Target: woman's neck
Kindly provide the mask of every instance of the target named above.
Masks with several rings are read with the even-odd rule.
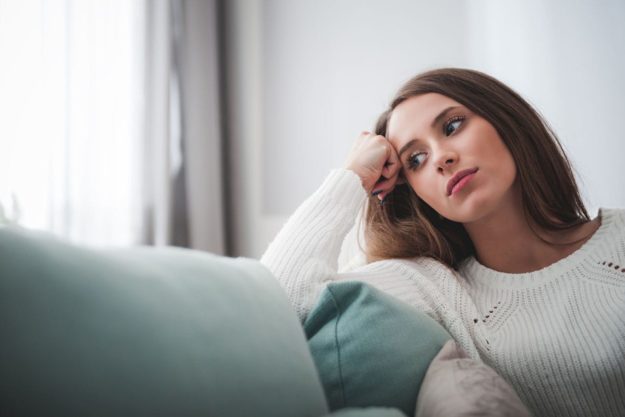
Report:
[[[552,264],[566,257],[578,249],[589,239],[599,226],[600,221],[598,218],[565,231],[554,232],[542,230],[525,217],[521,204],[516,203],[504,209],[500,209],[490,215],[475,222],[463,224],[476,249],[476,257],[481,264],[496,271],[508,273],[523,273],[536,271]]]

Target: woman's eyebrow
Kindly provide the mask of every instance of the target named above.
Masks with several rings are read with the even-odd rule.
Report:
[[[450,111],[460,107],[461,106],[449,106],[441,112],[440,112],[438,116],[435,117],[431,125],[432,129],[433,128],[438,124],[441,122],[441,121]]]
[[[433,128],[440,123],[443,118],[451,111],[461,106],[449,106],[439,113],[434,119],[431,124],[431,128]],[[419,139],[412,139],[405,144],[400,150],[398,155],[401,159],[402,154],[416,143]]]

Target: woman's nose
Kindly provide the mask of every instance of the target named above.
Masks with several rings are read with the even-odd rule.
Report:
[[[442,151],[437,158],[436,163],[437,171],[442,173],[443,172],[451,167],[457,163],[458,157],[456,153],[452,151]]]

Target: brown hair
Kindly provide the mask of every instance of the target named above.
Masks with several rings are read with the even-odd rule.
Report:
[[[568,229],[590,220],[580,195],[570,163],[556,135],[539,113],[518,94],[504,84],[489,75],[473,70],[454,68],[443,68],[425,72],[410,79],[401,87],[391,102],[389,108],[380,115],[375,126],[375,134],[386,136],[388,120],[393,110],[401,103],[411,97],[428,93],[437,93],[451,98],[485,119],[494,127],[509,150],[515,162],[525,215],[543,230],[555,231]],[[368,201],[365,216],[366,257],[368,262],[392,258],[430,257],[456,269],[461,261],[476,253],[474,247],[462,224],[443,218],[415,194],[406,182],[396,186],[381,205],[376,197],[371,196]]]

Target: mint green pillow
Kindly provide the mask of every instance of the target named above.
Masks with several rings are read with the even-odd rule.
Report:
[[[215,416],[226,417],[251,416],[318,417],[328,412],[324,394],[297,315],[274,277],[257,260],[227,258],[192,250],[169,248],[145,248],[110,250],[87,249],[67,244],[47,234],[15,228],[0,228],[0,407],[3,415],[36,416]]]
[[[335,410],[347,407],[365,407],[372,406],[397,408],[410,417],[415,414],[418,393],[429,364],[445,343],[451,337],[443,327],[430,317],[407,304],[362,282],[346,281],[330,283],[305,321],[304,326],[310,348],[322,381],[330,409]]]
[[[400,411],[394,408],[370,407],[365,408],[347,408],[336,411],[331,413],[326,417],[407,417]]]

